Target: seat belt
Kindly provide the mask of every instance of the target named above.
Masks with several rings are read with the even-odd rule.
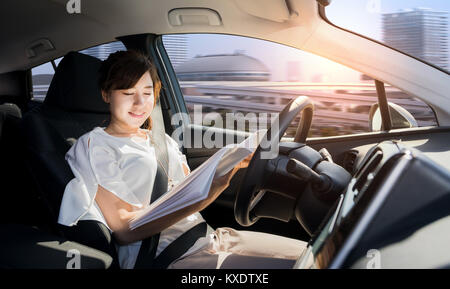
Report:
[[[193,246],[196,241],[201,237],[205,237],[207,230],[207,222],[201,222],[185,232],[179,237],[167,246],[154,260],[151,267],[155,269],[165,269],[174,261],[183,255],[189,248]]]
[[[166,192],[168,187],[168,178],[165,172],[168,172],[168,162],[167,145],[165,141],[165,131],[161,108],[160,101],[158,100],[151,114],[152,124],[152,134],[155,150],[156,159],[161,160],[156,164],[158,165],[151,196],[150,204],[156,200]],[[151,268],[159,241],[160,233],[159,233],[142,240],[141,246],[134,268],[140,269]]]
[[[182,256],[197,240],[197,239],[206,235],[207,227],[206,221],[191,228],[171,243],[155,258],[159,241],[160,233],[157,234],[143,240],[141,246],[134,268],[137,269],[147,269],[156,268],[163,269],[168,267],[173,261]],[[155,179],[150,203],[151,203],[167,192],[168,182],[167,176],[164,171],[168,172],[168,159],[167,146],[164,125],[160,103],[158,100],[152,113],[152,134],[155,147],[155,153],[160,162],[158,162],[158,167]],[[162,169],[161,165],[165,166]]]

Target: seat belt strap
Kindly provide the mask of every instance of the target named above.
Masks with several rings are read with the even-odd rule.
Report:
[[[196,241],[201,237],[205,237],[207,230],[207,226],[206,222],[201,222],[185,232],[166,247],[154,260],[152,268],[159,269],[165,269],[174,261],[183,255],[189,248],[193,246]]]
[[[160,161],[167,173],[168,171],[168,153],[167,148],[165,128],[164,121],[162,113],[161,103],[159,99],[153,110],[151,115],[152,123],[152,130],[151,128],[153,138],[155,145],[156,155]]]
[[[141,246],[134,268],[139,269],[162,268],[166,268],[174,261],[180,257],[201,237],[205,237],[207,230],[207,226],[206,221],[196,225],[184,233],[170,244],[155,258],[160,236],[159,233],[143,240]],[[161,109],[158,102],[152,113],[152,119],[153,123],[152,134],[154,137],[156,156],[163,165],[168,164],[167,145],[165,141],[165,133]],[[167,191],[168,179],[158,161],[158,168],[152,193],[151,202],[153,202]],[[161,118],[158,119],[158,114]]]
[[[151,114],[152,122],[152,135],[154,143],[156,158],[161,162],[157,162],[158,166],[153,186],[150,203],[152,203],[165,193],[167,192],[168,184],[168,178],[164,171],[168,172],[168,161],[167,146],[164,125],[160,103],[158,100]],[[159,241],[160,233],[159,233],[142,240],[141,246],[134,268],[141,268],[139,269],[151,268],[155,256]]]

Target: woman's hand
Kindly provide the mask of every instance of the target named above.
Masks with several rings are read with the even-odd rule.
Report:
[[[205,200],[204,208],[205,207],[206,207],[211,203],[228,187],[230,182],[232,178],[236,173],[239,169],[248,167],[249,164],[252,158],[253,158],[254,152],[244,159],[231,170],[229,172],[224,175],[219,177],[215,177],[212,182],[210,190],[208,196]]]
[[[252,153],[240,162],[240,163],[236,166],[240,168],[244,168],[248,167],[249,164],[254,155],[254,152],[252,152]]]

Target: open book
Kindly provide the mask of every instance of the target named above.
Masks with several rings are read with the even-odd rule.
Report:
[[[230,144],[220,149],[206,161],[186,176],[186,178],[169,191],[163,195],[144,209],[135,218],[130,221],[129,225],[130,229],[134,229],[151,221],[159,218],[181,209],[195,203],[205,199],[208,195],[214,177],[219,177],[224,175],[234,168],[238,164],[249,155],[255,151],[265,134],[266,130],[259,130],[253,133],[242,142],[238,144]]]

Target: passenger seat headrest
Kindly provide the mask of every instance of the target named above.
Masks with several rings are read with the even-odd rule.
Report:
[[[99,76],[98,72],[102,62],[100,59],[74,51],[71,51],[64,56],[58,65],[44,101],[45,105],[55,106],[67,111],[82,112],[109,113],[109,105],[102,100],[100,89],[97,82]]]

